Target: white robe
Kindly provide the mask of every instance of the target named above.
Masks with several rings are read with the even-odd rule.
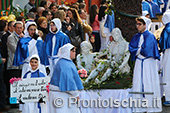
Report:
[[[143,77],[142,77],[141,72],[142,68],[141,65],[142,61],[138,59],[136,59],[134,71],[133,76],[133,92],[142,92],[142,80],[143,78],[143,84],[144,92],[152,92],[155,94],[151,95],[146,95],[145,93],[145,97],[141,94],[134,94],[132,95],[133,99],[139,99],[137,98],[145,99],[143,98],[147,99],[148,101],[148,105],[151,107],[145,108],[133,108],[133,112],[161,112],[162,110],[161,99],[160,88],[160,84],[159,77],[157,69],[157,63],[155,59],[151,58],[148,58],[143,61]],[[156,98],[160,100],[157,104],[161,107],[153,107],[153,102],[154,98]],[[144,58],[143,56],[139,54],[138,58],[139,56],[142,60]]]
[[[51,85],[50,84],[49,90],[50,88],[49,97],[49,113],[80,113],[80,109],[77,107],[77,104],[71,104],[71,107],[68,106],[69,101],[69,97],[77,97],[79,95],[78,91],[69,91],[68,93],[59,91],[59,88],[57,86]],[[64,105],[61,107],[56,107],[54,104],[54,100],[58,98],[61,98],[63,101]],[[74,95],[71,95],[72,94]]]
[[[28,73],[29,61],[31,56],[35,54],[39,55],[38,54],[38,52],[36,46],[37,40],[33,39],[29,42],[28,48],[29,52],[29,56],[22,62],[24,62],[22,70],[22,79],[26,73],[27,71]],[[43,74],[46,75],[46,70],[45,66],[41,64],[40,69]]]
[[[170,101],[170,91],[169,93],[170,85],[170,57],[169,59],[170,55],[170,49],[166,49],[163,55],[162,65],[163,69],[163,83],[166,83],[166,85],[164,85],[164,87],[165,97],[166,101]]]
[[[138,99],[139,97],[142,101],[142,99],[147,99],[149,107],[147,108],[137,107],[133,107],[133,112],[161,112],[162,110],[161,98],[160,87],[160,81],[158,73],[157,60],[153,58],[147,58],[141,55],[140,53],[141,47],[144,41],[144,39],[143,35],[141,35],[140,40],[138,46],[139,47],[140,47],[137,52],[137,56],[134,69],[133,78],[133,92],[151,92],[155,93],[152,95],[134,94],[132,95],[133,99]],[[154,109],[153,104],[154,98],[156,98],[160,100],[157,104],[161,107],[155,107]],[[142,60],[140,59],[144,59],[143,64],[143,68],[142,65]],[[142,73],[143,71],[143,75]],[[143,87],[142,85],[143,83]],[[146,97],[143,97],[144,96]]]
[[[108,44],[109,44],[109,36],[111,36],[111,32],[109,35],[109,31],[110,32],[108,28],[104,27],[105,22],[107,18],[107,16],[106,14],[104,18],[101,18],[103,19],[99,22],[100,28],[100,32],[101,46],[100,51],[106,49]]]

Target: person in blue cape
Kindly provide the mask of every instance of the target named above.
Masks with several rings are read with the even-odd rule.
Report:
[[[161,64],[162,64],[162,71],[163,79],[163,83],[165,83],[167,84],[163,86],[165,94],[165,101],[166,99],[165,103],[162,103],[166,106],[170,106],[170,91],[169,93],[170,85],[170,69],[169,71],[170,63],[170,57],[169,59],[170,53],[170,10],[167,10],[163,15],[162,20],[165,26],[165,27],[162,32],[161,35],[159,42],[159,45],[160,49],[163,53]]]
[[[156,17],[156,13],[161,13],[159,6],[152,0],[150,0],[146,1],[150,4],[152,10],[153,16],[154,17]]]
[[[44,67],[49,65],[49,62],[48,57],[45,51],[43,50],[45,50],[45,46],[41,38],[36,35],[36,32],[38,32],[37,27],[35,22],[27,22],[25,26],[26,26],[25,30],[25,34],[23,38],[20,38],[19,43],[18,41],[17,47],[15,53],[14,61],[13,64],[14,66],[18,66],[23,64],[22,72],[22,76],[21,77],[23,78],[28,69],[29,63],[29,59],[32,55],[37,54],[40,58],[40,62],[41,66],[40,70],[46,75],[46,67]]]
[[[46,47],[46,51],[49,58],[50,64],[50,75],[52,75],[54,66],[55,65],[55,61],[57,58],[58,49],[64,45],[64,44],[71,43],[70,39],[69,38],[66,34],[61,31],[62,24],[61,23],[60,19],[56,18],[52,20],[50,24],[50,29],[49,27],[50,32],[51,33],[47,34],[45,41]]]
[[[41,72],[40,67],[41,66],[40,63],[40,59],[38,55],[36,54],[34,55],[33,55],[30,57],[28,70],[24,76],[23,79],[30,78],[46,77],[46,75],[45,75]],[[31,102],[28,103],[20,104],[20,108],[21,108],[23,113],[46,113],[48,112],[47,108],[47,104],[46,103],[34,102],[31,103]]]
[[[140,94],[138,94],[134,93],[132,96],[133,99],[139,99],[137,98],[143,99],[147,99],[148,103],[148,106],[152,106],[148,108],[149,107],[144,108],[140,107],[135,107],[133,108],[133,112],[161,112],[162,110],[160,87],[160,83],[159,78],[157,64],[157,59],[160,59],[160,56],[157,44],[157,42],[154,35],[145,28],[147,28],[146,24],[150,19],[147,18],[143,16],[141,17],[136,18],[136,26],[139,32],[140,33],[135,34],[130,42],[129,46],[129,50],[131,54],[132,61],[135,61],[135,65],[133,75],[133,83],[132,92],[136,92]],[[153,103],[155,97],[160,100],[156,104],[160,106],[158,107],[153,107]],[[151,95],[149,95],[145,93],[149,93]]]
[[[153,14],[152,9],[150,5],[147,1],[143,0],[142,3],[142,11],[148,11],[150,15],[150,19],[152,17],[154,17]]]
[[[40,59],[38,55],[36,53],[34,56],[33,54],[30,58],[29,66],[29,70],[27,72],[24,76],[23,78],[35,78],[39,77],[43,77],[47,76],[45,75],[39,70],[40,68]]]
[[[77,71],[77,69],[75,65],[72,60],[75,59],[76,55],[76,51],[74,46],[72,44],[68,43],[69,44],[66,44],[59,49],[58,56],[59,58],[54,68],[54,72],[51,79],[49,89],[50,89],[49,96],[49,105],[50,113],[80,113],[80,112],[74,100],[75,104],[72,104],[71,107],[68,107],[68,99],[71,98],[75,98],[77,101],[79,98],[79,90],[85,89],[83,88],[82,82]],[[62,107],[58,108],[53,105],[54,99],[57,98],[62,98],[64,104]]]

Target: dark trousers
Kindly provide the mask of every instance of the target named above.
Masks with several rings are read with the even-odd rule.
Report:
[[[99,32],[92,32],[93,35],[95,35],[95,44],[96,50],[93,52],[99,52],[101,45],[100,35]]]
[[[5,101],[6,97],[6,89],[3,76],[3,64],[1,64],[0,67],[0,108],[4,108],[6,104],[6,99]]]
[[[14,77],[19,78],[21,78],[21,73],[22,71],[18,69],[10,69],[12,70],[7,70],[7,81],[9,81],[5,84],[7,84],[7,102],[9,105],[10,91],[10,85],[9,80]]]

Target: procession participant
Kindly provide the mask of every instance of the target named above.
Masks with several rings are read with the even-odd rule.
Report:
[[[73,97],[78,100],[79,98],[79,90],[81,90],[84,88],[83,86],[75,65],[72,60],[75,59],[76,52],[75,48],[72,44],[68,43],[69,44],[66,44],[59,49],[58,55],[59,59],[57,62],[57,63],[54,68],[54,72],[51,79],[49,89],[50,89],[49,96],[49,101],[50,113],[80,113],[80,112],[76,104],[72,104],[70,108],[68,105],[68,99],[71,97]],[[57,98],[62,98],[64,103],[64,106],[60,107],[55,107],[53,103],[54,103],[54,99],[56,99]]]
[[[40,63],[40,59],[38,55],[36,53],[34,56],[33,54],[30,58],[28,70],[24,76],[23,78],[25,79],[28,78],[35,78],[44,77],[47,75],[45,75],[41,72],[40,67],[41,66]],[[23,113],[47,113],[47,105],[46,103],[34,102],[31,103],[31,102],[27,103],[22,104],[21,108]]]
[[[147,17],[141,16],[143,17],[136,18],[136,26],[139,32],[140,33],[135,34],[132,39],[129,45],[129,50],[131,54],[132,61],[136,60],[133,75],[133,89],[132,87],[133,92],[137,92],[140,94],[134,94],[132,95],[133,99],[146,99],[148,102],[148,106],[150,106],[145,108],[139,107],[135,107],[133,108],[133,112],[161,112],[162,110],[161,100],[160,89],[160,84],[157,66],[157,59],[160,59],[160,56],[157,44],[157,42],[153,34],[147,30],[147,21],[149,21]],[[156,104],[160,106],[154,107],[153,108],[153,103],[155,97],[158,101],[159,100]],[[148,92],[150,93],[150,95],[145,93]]]
[[[57,58],[56,56],[58,52],[58,49],[62,46],[68,43],[70,43],[70,40],[68,36],[61,31],[61,26],[62,28],[61,22],[59,18],[56,18],[52,20],[50,24],[50,32],[51,33],[47,34],[45,41],[46,47],[46,52],[49,58],[50,66],[50,75],[52,74],[55,63],[55,59]]]
[[[37,54],[40,58],[41,67],[40,70],[44,73],[42,74],[48,75],[49,73],[49,69],[44,66],[50,65],[49,64],[48,57],[45,51],[43,50],[45,50],[45,46],[42,40],[36,33],[38,32],[37,27],[35,22],[27,22],[26,25],[25,32],[24,30],[25,34],[24,37],[19,40],[15,53],[14,62],[13,64],[16,66],[22,65],[23,64],[22,72],[22,76],[20,77],[24,78],[23,77],[27,71],[28,69],[29,63],[29,59],[33,54]],[[46,72],[47,69],[47,74]]]
[[[169,46],[170,41],[170,37],[169,36],[170,32],[169,28],[170,30],[170,13],[168,9],[163,15],[163,16],[162,20],[165,26],[165,27],[162,32],[161,35],[159,42],[159,46],[161,50],[163,53],[162,60],[162,64],[161,62],[163,69],[163,83],[166,83],[166,85],[164,85],[165,98],[166,102],[163,104],[166,106],[170,106],[170,92],[168,91],[170,87],[170,79],[169,75],[170,73],[169,71],[170,61],[169,57],[170,53],[170,44]]]

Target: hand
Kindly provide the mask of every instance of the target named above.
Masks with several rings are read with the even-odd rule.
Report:
[[[18,36],[22,38],[23,36],[24,38],[24,34],[22,33]]]
[[[6,58],[2,58],[3,63],[7,62],[6,61]]]
[[[46,67],[46,72],[48,76],[50,74],[50,70],[49,67]]]
[[[68,32],[69,31],[73,28],[69,25],[68,27],[67,27]]]
[[[113,40],[113,37],[111,36],[110,35],[109,39],[112,43]]]

